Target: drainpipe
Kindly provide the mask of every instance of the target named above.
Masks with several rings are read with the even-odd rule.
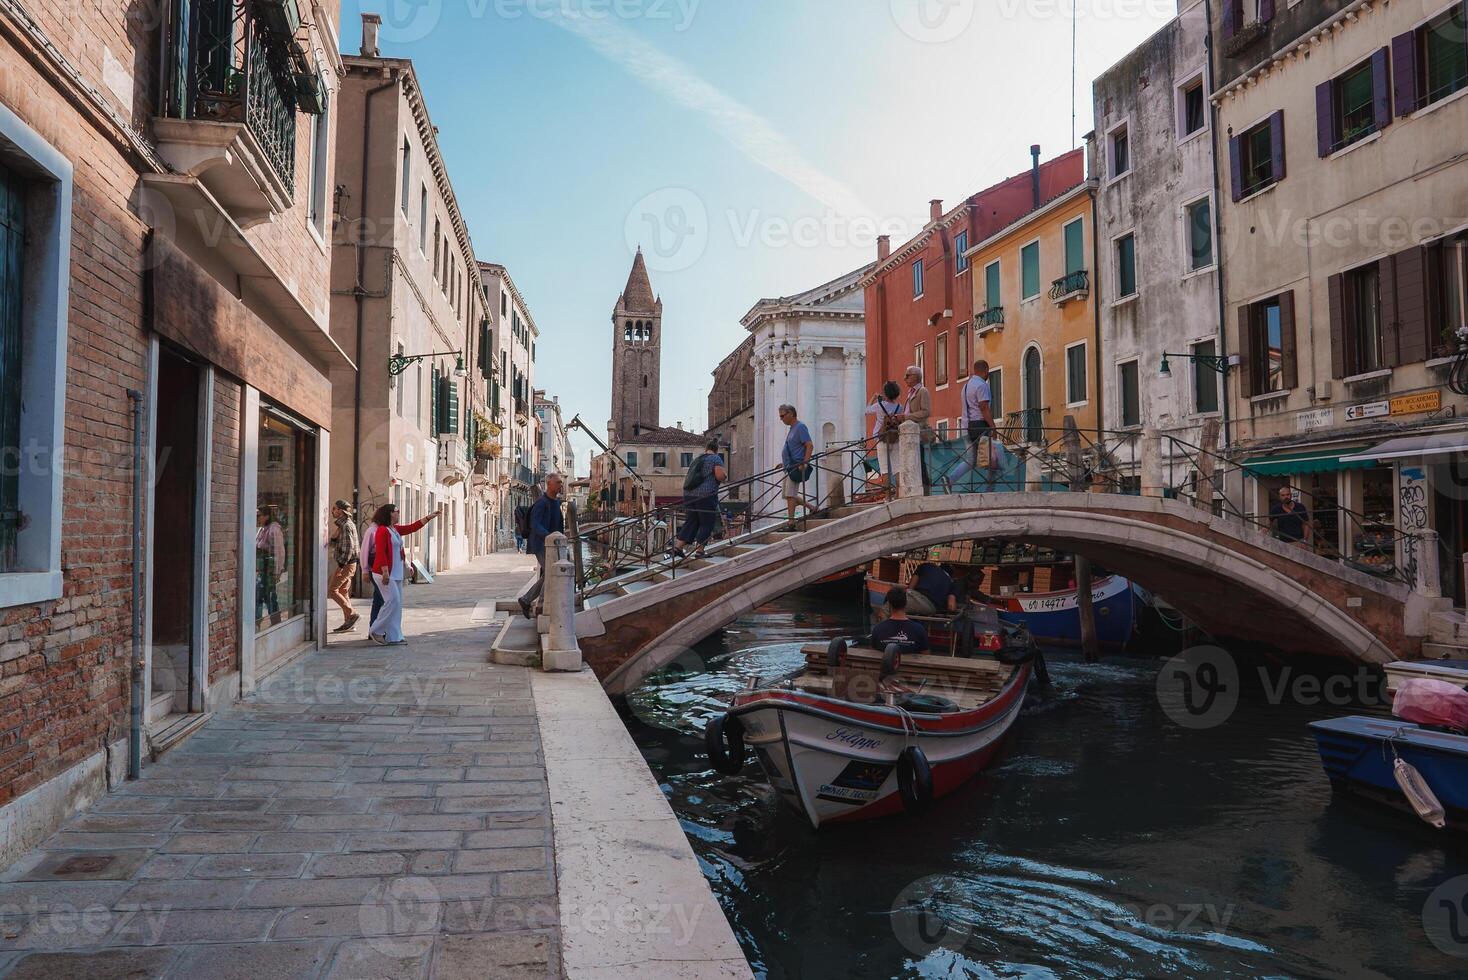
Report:
[[[1215,204],[1212,210],[1218,306],[1218,354],[1225,359],[1229,357],[1226,336],[1227,303],[1224,285],[1226,264],[1223,253],[1222,201],[1223,193],[1219,147],[1219,112],[1211,97],[1214,90],[1217,69],[1211,15],[1212,0],[1204,0],[1205,20],[1205,45],[1207,53],[1207,89],[1210,105],[1214,200]],[[1222,443],[1225,448],[1231,445],[1231,405],[1229,383],[1229,372],[1226,367],[1220,374],[1220,396],[1222,419]],[[1213,447],[1203,447],[1213,453]]]
[[[1091,193],[1092,263],[1095,267],[1091,276],[1091,300],[1094,318],[1094,347],[1096,352],[1093,362],[1095,366],[1096,420],[1097,445],[1105,447],[1104,384],[1101,372],[1104,351],[1103,346],[1102,309],[1103,297],[1100,271],[1099,208],[1099,183]]]
[[[360,511],[360,475],[363,374],[363,350],[365,339],[365,291],[366,243],[364,239],[370,175],[369,167],[372,124],[372,105],[374,97],[386,90],[395,88],[400,84],[395,70],[392,80],[368,91],[365,96],[362,135],[360,205],[356,241],[356,280],[353,291],[355,300],[356,369],[354,378],[352,490],[354,512]]]
[[[133,526],[131,554],[132,564],[132,633],[130,675],[130,714],[128,780],[140,778],[142,751],[143,697],[144,656],[142,642],[142,533],[143,523],[142,504],[143,482],[142,392],[129,388],[127,395],[130,401],[133,426]]]

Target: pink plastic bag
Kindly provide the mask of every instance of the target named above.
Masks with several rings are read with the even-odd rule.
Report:
[[[1392,708],[1393,714],[1402,720],[1421,725],[1450,728],[1461,731],[1468,730],[1468,692],[1454,684],[1436,679],[1414,678],[1402,682],[1395,696]]]

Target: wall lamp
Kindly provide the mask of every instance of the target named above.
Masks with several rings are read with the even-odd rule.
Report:
[[[1238,355],[1221,356],[1211,355],[1164,353],[1162,359],[1159,372],[1159,377],[1164,379],[1172,377],[1168,358],[1177,358],[1191,361],[1209,368],[1218,373],[1223,374],[1231,367],[1238,363]]]
[[[467,376],[461,351],[456,351],[437,352],[413,355],[394,355],[389,358],[388,368],[390,376],[398,376],[410,365],[422,359],[451,356],[456,356],[456,365],[453,376],[461,378]]]

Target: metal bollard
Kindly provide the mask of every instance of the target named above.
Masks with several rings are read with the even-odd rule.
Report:
[[[542,668],[548,672],[577,672],[583,669],[582,656],[576,636],[575,611],[575,586],[574,565],[571,559],[568,540],[564,534],[556,533],[547,538],[543,608],[548,624],[548,631],[543,641]]]

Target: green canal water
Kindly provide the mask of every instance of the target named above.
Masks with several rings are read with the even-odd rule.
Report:
[[[962,791],[937,803],[929,814],[813,831],[759,780],[753,764],[739,779],[720,776],[708,766],[701,740],[702,723],[753,675],[773,675],[799,665],[799,645],[861,630],[856,604],[787,599],[734,623],[630,697],[629,726],[676,812],[758,976],[773,978],[1165,977],[1237,976],[1468,977],[1468,919],[1458,926],[1463,943],[1430,942],[1422,917],[1434,890],[1468,871],[1468,849],[1402,816],[1331,795],[1306,726],[1313,719],[1357,712],[1351,708],[1276,703],[1263,691],[1246,693],[1226,723],[1203,731],[1178,727],[1158,704],[1158,659],[1111,657],[1090,666],[1063,652],[1049,656],[1053,693],[1026,709],[994,765]]]

